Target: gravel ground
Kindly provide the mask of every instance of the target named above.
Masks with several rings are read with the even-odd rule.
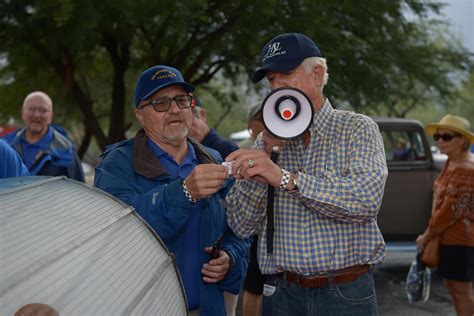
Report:
[[[409,316],[441,315],[443,316],[456,315],[450,296],[447,290],[443,285],[443,280],[432,270],[432,279],[429,300],[425,303],[421,303],[409,304],[405,292],[406,276],[410,267],[411,262],[415,256],[415,252],[390,252],[389,250],[385,262],[374,270],[374,277],[378,299],[379,313],[382,316],[394,316],[398,315]]]

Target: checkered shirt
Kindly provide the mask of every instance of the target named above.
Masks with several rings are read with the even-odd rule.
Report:
[[[266,219],[267,185],[248,180],[237,180],[226,199],[229,226],[241,238],[259,234],[258,261],[263,274],[275,274],[285,270],[300,274],[316,274],[357,265],[381,263],[385,256],[385,244],[376,222],[376,218],[381,204],[387,171],[383,142],[376,123],[368,117],[351,112],[334,110],[327,99],[322,108],[314,115],[313,124],[310,129],[311,137],[310,143],[305,149],[302,137],[287,142],[280,152],[279,165],[286,170],[298,171],[298,190],[291,192],[277,189],[275,199],[275,229],[273,254],[267,254],[266,243]],[[263,149],[263,142],[260,135],[255,145],[257,149]]]

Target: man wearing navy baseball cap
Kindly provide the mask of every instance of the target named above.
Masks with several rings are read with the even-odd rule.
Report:
[[[103,155],[103,161],[96,167],[95,185],[134,207],[144,220],[148,222],[173,254],[183,281],[190,315],[225,315],[223,291],[238,293],[246,271],[247,264],[246,253],[249,243],[236,237],[227,226],[225,210],[222,201],[232,182],[228,180],[227,168],[221,164],[222,159],[218,152],[194,142],[188,135],[192,122],[193,86],[185,81],[181,73],[175,68],[159,65],[148,69],[141,74],[137,82],[135,94],[135,115],[142,128],[137,133],[134,138],[109,146]],[[222,243],[212,257],[212,246],[224,236]]]
[[[252,149],[241,149],[229,155],[225,161],[233,161],[232,169],[237,180],[226,198],[228,224],[237,236],[244,238],[259,234],[258,259],[259,266],[265,277],[263,288],[263,315],[378,315],[372,271],[373,266],[382,262],[385,256],[385,244],[376,222],[377,214],[381,204],[387,171],[383,142],[376,123],[367,116],[351,112],[335,110],[323,93],[328,77],[326,60],[315,42],[306,35],[298,33],[286,33],[275,37],[265,44],[260,55],[260,67],[252,74],[252,81],[257,82],[266,78],[272,90],[277,89],[283,95],[284,88],[295,88],[303,91],[311,102],[314,112],[311,127],[300,136],[285,141],[274,137],[265,130]],[[270,185],[275,188],[274,203],[274,232],[273,251],[267,252],[267,189]],[[278,165],[269,158],[272,146],[280,146]]]

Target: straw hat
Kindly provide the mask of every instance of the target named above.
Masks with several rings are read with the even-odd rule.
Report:
[[[425,129],[428,134],[432,135],[440,128],[448,129],[460,134],[469,140],[471,144],[474,143],[474,134],[470,130],[470,123],[466,119],[461,117],[448,114],[441,119],[439,123],[431,123],[426,126]]]

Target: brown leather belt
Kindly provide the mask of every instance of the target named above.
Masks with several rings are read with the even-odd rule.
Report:
[[[314,288],[323,287],[329,285],[329,278],[328,274],[307,276],[297,274],[286,271],[277,275],[281,278],[285,278],[286,274],[286,282],[296,284],[302,288]],[[353,282],[366,273],[370,270],[370,265],[363,265],[361,266],[356,266],[334,271],[332,273],[333,282],[335,285],[340,284]]]

